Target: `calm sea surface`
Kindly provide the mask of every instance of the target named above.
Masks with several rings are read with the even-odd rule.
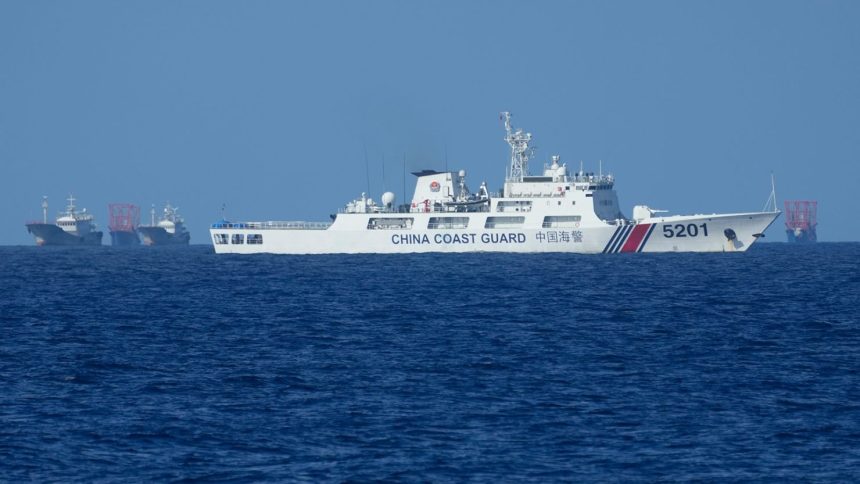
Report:
[[[210,248],[0,248],[0,481],[70,481],[121,480],[316,481],[366,480],[479,481],[783,480],[858,481],[860,470],[860,243],[815,245],[759,244],[746,254],[502,255],[299,256],[215,256]]]

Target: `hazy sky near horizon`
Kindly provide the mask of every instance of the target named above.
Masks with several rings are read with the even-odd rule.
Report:
[[[181,208],[196,244],[208,241],[207,225],[220,218],[222,204],[232,220],[322,220],[367,189],[365,146],[370,164],[370,195],[377,200],[385,187],[403,200],[403,157],[408,171],[446,167],[466,170],[473,189],[483,180],[494,190],[501,186],[509,157],[497,113],[512,110],[514,125],[535,134],[534,172],[555,153],[570,165],[613,172],[624,213],[641,203],[678,213],[760,211],[770,192],[770,172],[775,173],[778,199],[818,199],[820,241],[860,240],[857,193],[860,167],[860,1],[732,1],[577,2],[465,1],[293,1],[3,1],[0,5],[0,244],[33,244],[23,223],[40,217],[41,196],[48,195],[52,217],[72,192],[106,232],[108,202],[131,202],[147,208],[169,201]],[[768,240],[784,240],[782,216],[768,232]],[[406,176],[406,198],[412,198],[413,176]]]

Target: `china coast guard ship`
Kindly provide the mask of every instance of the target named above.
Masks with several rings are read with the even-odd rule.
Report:
[[[212,225],[210,231],[216,253],[268,253],[291,254],[444,252],[561,252],[590,253],[746,251],[781,213],[775,210],[749,213],[663,216],[645,205],[634,206],[631,218],[625,217],[619,208],[612,175],[577,172],[571,174],[555,155],[540,175],[529,175],[528,163],[533,153],[531,134],[512,127],[510,112],[501,115],[506,131],[505,140],[511,148],[511,159],[502,193],[491,194],[483,182],[474,194],[465,186],[466,171],[453,172],[421,171],[413,173],[417,178],[412,203],[396,206],[393,192],[384,193],[379,204],[365,195],[342,208],[331,223],[295,222],[231,222],[223,220]]]
[[[36,244],[40,246],[49,245],[101,245],[103,232],[97,230],[93,215],[87,212],[85,208],[79,212],[74,203],[76,199],[71,195],[67,199],[69,203],[65,212],[60,214],[54,223],[49,223],[47,214],[48,210],[47,197],[43,197],[42,204],[43,217],[42,221],[33,221],[26,224],[28,232],[34,235]]]

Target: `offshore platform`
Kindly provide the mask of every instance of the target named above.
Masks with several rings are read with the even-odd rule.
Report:
[[[788,242],[793,243],[812,243],[817,242],[817,236],[816,232],[817,224],[817,201],[799,200],[786,200],[784,203],[785,207],[786,225],[786,231]]]
[[[121,246],[140,245],[140,240],[139,235],[137,230],[140,224],[140,207],[130,204],[114,203],[109,205],[109,229],[113,246]]]

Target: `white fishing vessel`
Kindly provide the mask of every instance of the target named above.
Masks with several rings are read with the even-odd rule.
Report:
[[[490,193],[483,182],[474,193],[467,188],[465,171],[445,172],[426,170],[413,173],[418,178],[410,204],[396,205],[394,193],[385,192],[379,204],[364,194],[340,210],[331,222],[232,222],[224,220],[211,225],[210,232],[216,253],[251,254],[256,253],[299,254],[450,252],[559,252],[590,253],[747,251],[779,215],[774,202],[772,210],[744,213],[699,215],[665,215],[644,205],[634,206],[631,219],[622,215],[614,188],[615,177],[600,173],[572,172],[554,155],[539,175],[529,175],[528,164],[533,154],[531,134],[512,127],[510,113],[501,113],[512,158],[501,193]]]

